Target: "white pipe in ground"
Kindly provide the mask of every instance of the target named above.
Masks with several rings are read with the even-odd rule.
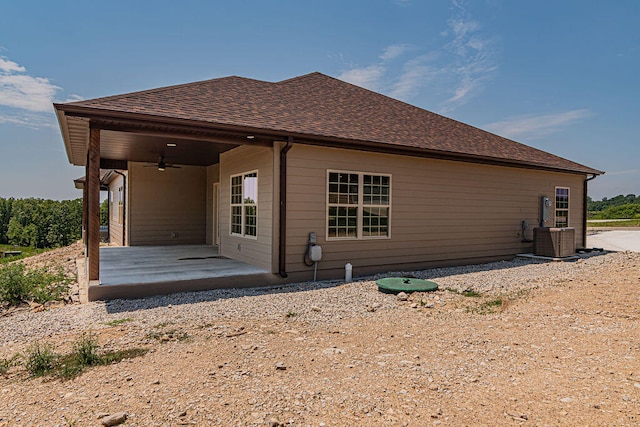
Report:
[[[345,282],[348,283],[352,282],[352,264],[348,263],[345,266]]]

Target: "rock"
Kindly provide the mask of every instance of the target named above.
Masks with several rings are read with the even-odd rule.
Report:
[[[322,311],[320,307],[316,306],[312,306],[311,309],[312,311],[316,312],[320,312]]]
[[[410,306],[410,308],[418,308],[418,304],[416,303],[412,303]]]
[[[375,312],[376,310],[376,308],[372,306],[367,306],[366,309],[367,312]]]
[[[127,413],[123,412],[120,412],[113,414],[103,418],[101,422],[103,426],[107,427],[116,426],[121,424],[125,422],[128,416]]]
[[[561,402],[566,403],[570,403],[574,400],[573,399],[569,397],[566,397],[561,399],[560,398]]]
[[[405,292],[401,292],[397,294],[397,299],[401,301],[406,301],[408,300],[408,296]]]
[[[276,370],[285,370],[287,369],[283,362],[277,362],[275,366]]]

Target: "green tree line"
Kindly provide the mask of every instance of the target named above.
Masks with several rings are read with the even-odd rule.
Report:
[[[82,199],[60,201],[32,198],[22,199],[6,198],[0,198],[0,244],[11,244],[21,246],[40,248],[49,248],[69,245],[81,238],[82,216]]]
[[[619,195],[609,199],[610,198],[605,197],[600,201],[595,201],[589,196],[587,200],[589,218],[594,219],[633,219],[640,218],[640,195],[629,194],[627,195]]]

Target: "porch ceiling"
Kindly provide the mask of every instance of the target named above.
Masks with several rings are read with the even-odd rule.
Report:
[[[234,147],[235,145],[167,136],[149,135],[134,133],[103,130],[101,134],[101,158],[107,159],[143,162],[157,162],[160,156],[164,156],[167,163],[174,164],[206,166],[219,162],[219,154]],[[171,147],[167,144],[176,144]]]
[[[251,132],[235,132],[223,129],[210,129],[204,130],[168,124],[142,124],[129,121],[90,119],[84,117],[68,116],[59,111],[58,116],[63,132],[68,157],[73,165],[85,166],[90,123],[100,128],[100,158],[105,160],[145,162],[157,163],[161,155],[168,164],[206,166],[218,163],[220,154],[240,145],[272,146],[273,137],[258,136]],[[249,134],[252,138],[248,139]]]

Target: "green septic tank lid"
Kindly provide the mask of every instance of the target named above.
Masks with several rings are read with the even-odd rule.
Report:
[[[426,280],[414,278],[391,277],[377,280],[376,283],[378,286],[380,291],[387,293],[412,292],[423,292],[434,291],[438,289],[438,285],[434,282]]]

